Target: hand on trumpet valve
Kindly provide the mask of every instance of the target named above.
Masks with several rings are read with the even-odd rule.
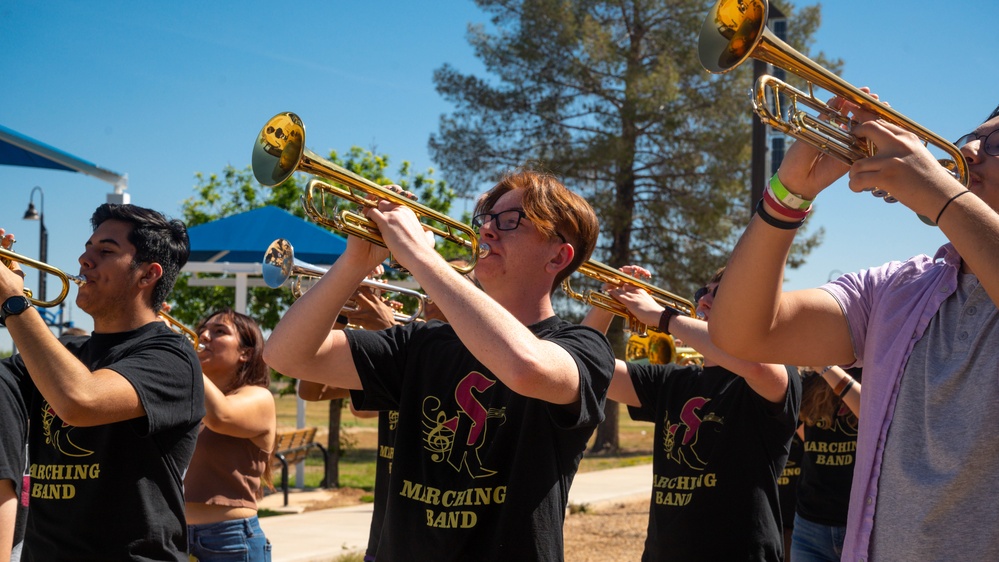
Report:
[[[357,289],[352,298],[352,306],[346,306],[342,313],[348,318],[350,324],[370,330],[379,330],[395,325],[395,309],[383,300],[380,295],[375,294],[376,290],[368,287],[362,286]]]

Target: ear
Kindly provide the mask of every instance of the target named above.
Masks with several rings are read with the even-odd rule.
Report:
[[[139,285],[140,289],[153,288],[163,274],[163,268],[159,263],[153,262],[143,266],[144,271],[143,271],[139,280]]]
[[[550,260],[545,268],[552,274],[556,274],[570,265],[574,257],[575,253],[574,247],[568,243],[561,243],[559,246],[558,251]]]

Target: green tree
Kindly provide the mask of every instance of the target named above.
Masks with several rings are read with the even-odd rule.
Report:
[[[700,65],[697,53],[698,34],[711,3],[703,0],[475,0],[491,17],[490,26],[470,25],[468,37],[489,77],[469,76],[446,64],[434,72],[437,91],[456,106],[455,112],[441,117],[438,132],[430,137],[431,153],[460,194],[466,194],[505,170],[527,165],[553,171],[571,188],[585,195],[601,219],[602,234],[595,257],[615,267],[631,263],[643,265],[654,272],[653,284],[680,295],[688,295],[726,261],[739,233],[750,218],[749,194],[751,108],[745,95],[752,82],[751,64],[724,75],[709,75]],[[804,8],[797,14],[783,1],[779,7],[789,17],[790,42],[805,53],[819,21],[819,5]],[[608,423],[598,431],[596,449],[617,450],[617,407],[608,405]],[[820,233],[802,240],[790,262],[794,267],[817,241]],[[619,354],[624,346],[620,321],[608,333]],[[579,307],[564,307],[572,315]]]

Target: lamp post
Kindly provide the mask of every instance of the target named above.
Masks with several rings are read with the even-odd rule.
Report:
[[[23,217],[24,220],[38,220],[40,224],[40,240],[39,261],[43,263],[47,263],[47,231],[44,222],[44,192],[40,186],[36,186],[32,188],[29,198],[29,206]],[[39,279],[38,300],[46,300],[46,279],[47,275],[43,272],[39,270]],[[35,208],[33,201],[36,190],[39,194],[40,198],[40,211]]]

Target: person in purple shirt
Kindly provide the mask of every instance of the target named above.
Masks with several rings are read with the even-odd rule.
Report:
[[[857,453],[843,556],[844,561],[893,560],[999,560],[999,535],[993,531],[998,518],[999,464],[999,348],[999,174],[999,109],[956,143],[970,167],[968,188],[952,177],[914,135],[834,97],[832,106],[859,121],[852,133],[876,145],[877,155],[859,160],[850,167],[804,143],[793,144],[730,259],[714,307],[710,336],[722,350],[749,360],[790,364],[861,366],[865,369]],[[934,220],[949,241],[932,257],[923,255],[846,275],[817,289],[782,292],[783,270],[794,235],[819,193],[848,170],[851,191],[884,189],[913,211]]]

